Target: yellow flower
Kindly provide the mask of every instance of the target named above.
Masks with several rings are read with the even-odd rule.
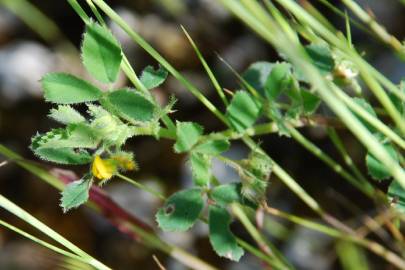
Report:
[[[95,177],[101,180],[106,180],[110,179],[117,170],[116,166],[112,160],[105,160],[101,159],[99,155],[97,155],[94,160],[92,166],[92,172]]]

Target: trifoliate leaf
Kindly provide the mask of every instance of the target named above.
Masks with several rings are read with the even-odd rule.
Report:
[[[275,101],[280,94],[286,89],[287,89],[291,82],[291,77],[290,79],[291,71],[291,65],[287,63],[283,62],[285,63],[279,63],[275,64],[271,70],[270,74],[267,79],[265,85],[265,94],[267,98],[271,101]]]
[[[111,33],[111,32],[94,22],[90,22],[86,27],[86,33],[85,31],[82,47],[82,54],[83,64],[91,75],[98,80],[104,83],[112,83],[116,81],[122,59],[121,47],[119,43]]]
[[[222,207],[226,207],[230,204],[236,202],[240,204],[249,206],[255,208],[255,205],[244,197],[242,194],[242,184],[240,183],[229,183],[231,184],[226,184],[218,186],[212,189],[212,190],[210,194],[211,199],[213,199],[217,205]]]
[[[254,124],[259,116],[261,108],[261,104],[253,99],[250,94],[244,91],[238,91],[233,97],[231,102],[229,106],[227,107],[227,111],[226,115],[230,122],[232,126],[236,131],[241,132],[250,127]]]
[[[192,173],[194,183],[199,186],[208,186],[209,183],[212,175],[211,172],[211,157],[207,155],[206,155],[196,152],[193,151],[190,156],[190,162]]]
[[[390,185],[388,191],[388,196],[391,201],[391,205],[399,211],[405,214],[405,190],[398,182],[394,180]]]
[[[70,183],[66,186],[62,193],[61,204],[60,204],[63,209],[65,213],[71,209],[76,208],[81,205],[87,202],[87,201],[89,197],[89,192],[91,185],[91,178],[87,177],[83,177],[85,178]]]
[[[243,256],[244,252],[242,248],[238,246],[236,238],[230,230],[231,217],[226,209],[216,206],[211,205],[209,208],[209,236],[210,242],[212,246],[215,251],[219,256],[227,258],[234,261],[238,261]]]
[[[88,82],[69,74],[59,73],[48,73],[41,79],[42,86],[44,90],[44,96],[47,101],[55,103],[64,104],[70,104],[88,102],[97,100],[101,97],[102,93],[99,89]]]
[[[147,89],[152,89],[157,87],[163,83],[166,79],[168,75],[168,74],[167,70],[160,66],[159,69],[155,70],[152,66],[147,66],[143,71],[140,80]]]
[[[312,62],[323,74],[329,73],[333,71],[335,67],[335,62],[330,49],[327,45],[321,44],[310,44],[305,47],[305,49],[307,53],[312,61]]]
[[[228,150],[230,146],[230,144],[228,140],[222,139],[211,139],[213,140],[208,140],[194,147],[193,151],[198,152],[204,154],[216,156]]]
[[[139,93],[129,89],[121,89],[109,93],[106,97],[107,107],[109,107],[116,113],[120,116],[130,121],[141,122],[145,122],[149,121],[154,118],[155,107],[153,103]]]
[[[157,222],[160,228],[165,231],[185,231],[192,227],[193,225],[199,217],[202,210],[204,206],[204,202],[201,189],[196,188],[184,190],[177,192],[168,198],[162,208],[160,208],[156,215]]]
[[[243,79],[250,85],[259,92],[259,93],[264,94],[264,90],[267,79],[274,65],[274,63],[266,62],[256,62],[249,66],[247,70],[242,74]]]
[[[189,122],[177,122],[176,129],[177,140],[174,146],[174,150],[178,153],[186,152],[190,150],[198,141],[200,137],[203,133],[203,128],[199,125],[195,123]]]
[[[391,175],[389,171],[386,167],[385,165],[384,165],[370,153],[367,153],[366,158],[366,163],[368,171],[368,172],[373,179],[380,181],[390,179]],[[389,143],[388,143],[383,144],[383,145],[385,149],[395,161],[398,161],[399,159],[397,152],[396,152],[394,147]]]
[[[60,105],[55,109],[55,108],[51,109],[49,116],[51,118],[60,123],[65,124],[73,124],[85,122],[86,120],[81,114],[70,106],[68,105]]]

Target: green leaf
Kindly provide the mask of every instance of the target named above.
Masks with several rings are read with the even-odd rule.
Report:
[[[202,190],[198,188],[184,190],[177,192],[168,198],[162,208],[160,208],[156,215],[157,222],[160,228],[165,231],[185,231],[192,227],[198,218],[204,206],[204,202],[202,194]]]
[[[319,106],[321,102],[321,101],[318,96],[315,95],[310,92],[305,90],[301,90],[301,94],[304,112],[307,115],[313,114],[317,109]]]
[[[50,131],[45,134],[40,136],[36,141],[38,148],[96,148],[100,140],[96,135],[91,127],[83,123],[77,124],[69,124],[66,129],[55,129]]]
[[[199,186],[208,186],[209,183],[212,176],[211,171],[211,157],[207,155],[206,155],[196,152],[193,151],[190,156],[190,161],[193,179],[194,183]]]
[[[242,75],[243,79],[250,85],[260,93],[264,94],[264,90],[267,79],[274,65],[274,63],[266,62],[256,62],[249,66],[249,67]]]
[[[291,65],[285,62],[281,63],[279,63],[275,64],[271,70],[270,74],[267,79],[265,85],[265,94],[267,98],[268,99],[272,101],[276,100],[279,95],[291,84],[291,77],[290,79],[291,71]]]
[[[90,22],[86,27],[86,31],[84,37],[82,47],[82,57],[84,65],[90,74],[103,83],[112,83],[116,81],[122,59],[121,47],[119,43],[111,33],[111,32],[94,22]]]
[[[122,89],[111,92],[107,95],[105,100],[108,104],[104,103],[102,104],[107,106],[120,116],[130,121],[141,122],[146,122],[152,120],[154,116],[155,111],[155,107],[153,103],[139,93],[129,89]]]
[[[69,74],[61,73],[48,73],[43,77],[41,81],[44,92],[44,96],[47,101],[55,103],[64,104],[70,104],[88,102],[97,100],[101,97],[102,93],[99,89],[88,82]]]
[[[174,146],[174,150],[178,153],[186,152],[190,150],[198,141],[200,137],[203,133],[203,128],[199,125],[195,123],[191,122],[177,122],[176,125],[176,132],[177,138],[176,142]]]
[[[43,147],[50,141],[56,142],[59,140],[64,140],[67,136],[67,131],[64,129],[54,129],[42,135],[37,135],[32,138],[31,149],[37,156],[44,160],[53,162],[61,164],[86,164],[92,161],[92,157],[87,151],[80,149],[76,149],[68,147],[57,148],[53,147]]]
[[[390,185],[387,194],[391,202],[391,205],[399,211],[405,214],[405,191],[403,187],[396,181],[394,180]]]
[[[70,183],[66,186],[62,193],[61,204],[60,204],[65,214],[68,211],[73,208],[77,208],[79,206],[83,204],[88,201],[89,195],[89,190],[91,186],[91,178],[87,177],[85,177],[81,179]]]
[[[242,184],[240,183],[229,183],[231,184],[226,184],[218,186],[212,189],[211,194],[210,192],[211,199],[213,199],[217,205],[222,207],[226,207],[230,204],[235,202],[255,208],[255,204],[246,199],[242,194]]]
[[[60,164],[73,165],[89,164],[92,160],[92,157],[87,151],[83,150],[76,150],[72,148],[37,148],[39,149],[31,148],[35,155],[44,160]]]
[[[368,171],[368,172],[373,179],[380,181],[389,179],[391,176],[390,172],[389,172],[388,168],[384,165],[370,153],[367,153],[366,158],[366,163]],[[389,143],[388,143],[383,144],[383,145],[385,149],[391,156],[394,160],[398,161],[399,159],[397,152],[396,152],[394,147]]]
[[[193,151],[198,152],[204,154],[216,156],[228,150],[230,146],[230,144],[228,140],[222,139],[211,139],[213,140],[208,140],[199,144],[195,147],[194,147]]]
[[[210,242],[212,246],[215,251],[219,256],[227,258],[234,261],[239,261],[244,254],[244,250],[238,246],[236,238],[231,231],[229,227],[231,222],[231,217],[226,209],[216,206],[211,205],[209,208],[209,236]]]
[[[330,49],[327,45],[321,44],[310,44],[305,47],[307,53],[312,61],[312,62],[321,72],[321,73],[325,74],[329,73],[333,71],[335,67],[335,61],[332,55],[332,53]]]
[[[244,91],[238,91],[233,97],[231,102],[227,109],[226,115],[230,122],[230,123],[235,130],[239,132],[242,132],[253,125],[259,116],[261,108],[261,104],[257,102],[252,98],[250,94]]]
[[[56,108],[51,109],[49,116],[51,118],[58,122],[59,122],[63,124],[72,124],[85,122],[86,120],[81,114],[70,106],[68,105],[60,105],[55,109]]]
[[[159,65],[159,69],[155,70],[152,66],[147,66],[143,71],[140,80],[147,89],[152,89],[157,87],[163,83],[166,79],[168,75],[168,74],[167,70],[160,66]]]

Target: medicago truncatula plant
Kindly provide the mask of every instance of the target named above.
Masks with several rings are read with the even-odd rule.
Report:
[[[56,108],[51,109],[49,117],[64,125],[64,128],[57,128],[33,137],[31,147],[34,153],[43,160],[68,165],[88,165],[88,172],[81,179],[68,184],[62,193],[61,206],[65,212],[81,205],[88,200],[90,187],[95,183],[102,185],[120,172],[138,169],[133,153],[124,151],[123,146],[130,137],[150,135],[158,139],[163,132],[159,121],[170,112],[174,102],[174,98],[167,107],[161,108],[149,92],[129,88],[117,89],[110,88],[117,78],[123,58],[120,44],[107,29],[97,23],[90,21],[86,27],[81,50],[83,63],[88,72],[107,87],[104,91],[89,82],[70,74],[60,73],[51,73],[44,76],[41,81],[43,87],[45,100],[57,104]],[[246,185],[237,183],[217,186],[211,189],[209,182],[213,178],[210,167],[211,159],[227,150],[230,145],[226,135],[216,134],[203,135],[203,129],[200,125],[190,122],[177,122],[175,129],[176,143],[173,150],[178,153],[189,152],[195,188],[180,191],[168,198],[163,208],[159,210],[156,216],[159,226],[165,231],[184,231],[189,229],[200,216],[206,202],[209,202],[209,220],[211,241],[218,254],[238,261],[244,251],[238,246],[234,237],[228,228],[231,218],[225,207],[230,203],[235,201],[254,207],[263,199],[271,164],[257,152],[253,152],[249,158],[233,164],[246,179]],[[251,126],[259,116],[260,106],[245,92],[238,92],[228,109],[229,117],[237,130],[242,131]],[[145,89],[149,90],[162,84],[167,76],[167,71],[162,68],[155,70],[151,67],[146,67],[138,81]],[[84,104],[87,113],[83,114],[73,107],[78,104]]]
[[[48,116],[66,126],[33,136],[31,147],[34,153],[43,160],[68,165],[88,165],[88,171],[81,179],[67,185],[62,193],[61,206],[65,212],[88,201],[90,187],[95,184],[102,185],[115,176],[125,179],[121,172],[139,169],[133,154],[124,150],[125,141],[136,136],[152,136],[157,139],[162,137],[175,140],[174,149],[175,153],[187,153],[195,186],[175,193],[166,200],[164,205],[155,216],[160,228],[166,231],[185,231],[191,228],[198,219],[207,220],[211,245],[218,255],[238,261],[244,253],[239,241],[229,228],[232,218],[229,207],[249,229],[249,224],[235,205],[241,205],[248,209],[266,208],[265,194],[272,171],[278,176],[315,211],[325,217],[325,211],[303,190],[256,144],[251,140],[250,136],[277,132],[281,135],[292,137],[316,155],[345,179],[369,196],[375,195],[375,191],[358,171],[348,172],[303,137],[295,128],[305,125],[317,124],[319,106],[324,106],[323,102],[328,100],[315,86],[312,78],[303,65],[297,65],[289,50],[283,56],[282,61],[273,63],[263,62],[254,63],[242,75],[236,74],[241,82],[241,89],[233,93],[229,101],[190,37],[186,34],[208,72],[226,108],[225,114],[219,111],[146,43],[142,39],[134,38],[149,52],[154,54],[162,66],[157,70],[147,66],[138,79],[122,51],[119,43],[101,20],[97,22],[85,19],[86,28],[81,49],[83,64],[89,74],[105,86],[103,90],[89,82],[70,74],[52,73],[45,75],[41,81],[46,101],[56,104]],[[403,182],[399,178],[400,173],[395,173],[403,160],[399,149],[404,149],[404,141],[401,131],[387,126],[379,120],[373,108],[360,94],[361,88],[358,82],[359,67],[337,47],[319,38],[312,38],[310,44],[302,47],[309,62],[326,82],[354,113],[354,117],[368,130],[390,158],[372,150],[367,154],[366,162],[370,175],[377,180],[389,179],[393,176],[398,179],[392,183],[388,194],[398,203],[394,205],[402,209],[404,202]],[[203,126],[192,122],[173,122],[169,116],[175,103],[173,98],[163,109],[148,91],[163,83],[169,72],[178,79],[189,86],[190,91],[198,97],[229,129],[225,131],[205,134]],[[214,157],[234,168],[240,174],[240,181],[223,185],[211,172],[211,162]],[[241,160],[231,160],[221,155],[229,149],[232,140],[242,139],[251,149],[249,156]],[[121,67],[134,84],[135,88],[112,89],[111,85],[115,82]],[[403,95],[391,94],[389,98],[397,111],[403,116],[405,112]],[[101,1],[94,1],[125,30],[129,32],[122,20]],[[353,89],[360,97],[352,98],[339,89]],[[245,15],[246,20],[261,30],[260,21]],[[286,265],[281,255],[270,255],[277,257],[276,265]],[[259,244],[264,246],[261,236],[251,233]],[[86,113],[80,113],[75,107],[85,105]],[[234,1],[222,1],[232,10]],[[331,128],[330,135],[337,141],[336,133]],[[208,214],[206,219],[203,211],[207,207]],[[328,117],[322,116],[322,122],[327,121]],[[387,166],[387,159],[394,165]],[[249,5],[244,10],[249,13]],[[402,85],[398,90],[404,92]]]

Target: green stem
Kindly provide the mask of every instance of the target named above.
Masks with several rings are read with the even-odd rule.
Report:
[[[365,11],[355,2],[351,0],[340,0],[345,4],[363,23],[367,24],[372,31],[385,43],[390,46],[398,53],[404,58],[404,48],[401,42],[395,37],[387,32],[385,28],[382,26],[372,17]]]
[[[352,171],[358,179],[360,179],[363,183],[368,182],[367,179],[361,172],[353,161],[351,157],[345,148],[343,143],[338,134],[334,128],[329,128],[327,129],[328,135],[329,137],[342,157],[344,161],[347,165]]]
[[[232,204],[231,208],[233,213],[241,222],[245,228],[256,242],[260,249],[269,256],[272,260],[271,265],[279,269],[292,269],[292,267],[286,263],[286,261],[281,258],[279,253],[276,249],[272,248],[270,244],[264,239],[260,233],[250,221],[246,215],[242,208],[239,204]]]
[[[73,253],[64,250],[40,239],[16,227],[0,219],[0,225],[1,225],[10,230],[26,238],[55,252],[72,259],[75,260],[86,263],[87,264],[91,264],[88,260],[81,257]]]
[[[67,0],[68,2],[74,10],[80,17],[85,23],[86,24],[88,24],[90,22],[90,18],[83,9],[77,1],[78,0]]]
[[[269,214],[275,216],[283,218],[307,228],[323,233],[332,237],[341,239],[349,241],[364,247],[368,249],[372,252],[380,256],[400,269],[405,269],[405,261],[396,254],[377,243],[357,236],[356,234],[350,233],[341,232],[337,230],[315,222],[309,221],[303,218],[283,212],[277,209],[265,206],[264,210]]]
[[[43,223],[15,204],[4,197],[5,196],[0,195],[0,207],[1,207],[28,223],[35,228],[45,234],[71,251],[86,260],[92,265],[98,269],[107,270],[111,269],[95,259],[72,243]]]
[[[87,3],[95,16],[100,24],[104,27],[106,28],[107,26],[103,18],[99,12],[98,11],[94,4],[90,1],[92,0],[86,0]]]
[[[372,185],[367,181],[361,181],[361,178],[357,179],[349,173],[340,165],[313,143],[309,140],[304,137],[298,130],[290,126],[287,126],[290,132],[291,136],[295,139],[304,147],[310,152],[321,160],[326,164],[333,170],[338,174],[345,179],[354,186],[356,187],[367,196],[371,197],[375,196],[375,191]]]
[[[332,88],[337,96],[342,100],[344,104],[346,104],[348,108],[354,112],[382,133],[403,149],[405,149],[405,141],[389,127],[386,125],[376,117],[362,107],[358,104],[351,98],[349,96],[334,85],[333,84]]]
[[[191,37],[183,26],[181,26],[182,29],[189,41],[197,55],[215,88],[219,96],[223,102],[225,106],[229,106],[229,103],[222,88],[216,78],[214,74],[208,64],[205,60],[197,46]]]
[[[120,174],[117,174],[116,176],[126,181],[132,185],[140,189],[152,194],[162,200],[166,200],[166,197],[159,192],[134,180],[130,178]]]

